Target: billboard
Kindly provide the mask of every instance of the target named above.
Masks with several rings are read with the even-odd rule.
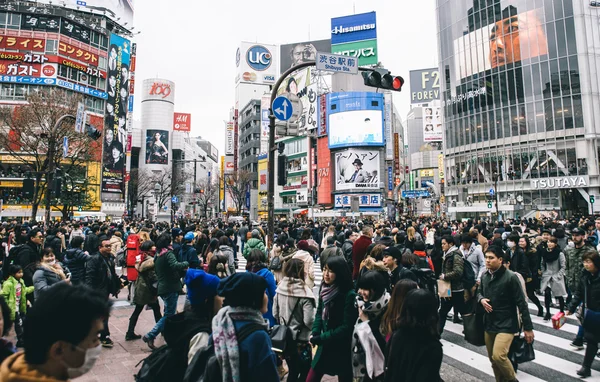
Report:
[[[317,98],[318,87],[317,84],[317,76],[312,68],[306,68],[295,72],[287,77],[278,90],[277,94],[281,95],[285,93],[290,93],[295,94],[300,98],[303,107],[303,111],[298,120],[298,128],[301,135],[307,130],[313,130],[317,128],[318,122],[317,107],[318,109]]]
[[[410,84],[411,104],[426,103],[440,99],[440,81],[438,68],[432,68],[430,69],[410,70]]]
[[[227,122],[226,124],[225,135],[225,150],[224,154],[227,155],[233,155],[234,153],[234,145],[235,147],[234,138],[234,123],[232,122]]]
[[[438,107],[424,107],[423,110],[423,130],[424,142],[431,142],[442,141],[443,136],[443,132],[441,114],[441,109]]]
[[[335,161],[336,191],[354,189],[379,189],[380,156],[379,150],[359,149],[352,148],[339,152],[335,153]]]
[[[335,54],[356,57],[360,66],[378,64],[377,40],[376,12],[366,13],[334,18],[331,19],[331,52]]]
[[[392,97],[391,93],[384,93],[384,117],[385,139],[385,154],[386,160],[393,160],[394,156],[393,149],[393,138],[392,134],[393,132],[392,121],[393,117],[392,108]]]
[[[326,40],[308,41],[282,45],[280,49],[280,73],[283,73],[290,68],[301,63],[312,61],[316,61],[316,52],[331,52],[331,40]]]
[[[329,142],[330,149],[352,146],[384,146],[384,94],[368,92],[343,92],[341,93],[331,93],[327,94],[327,119]]]
[[[260,144],[259,155],[268,154],[269,130],[269,123],[270,95],[263,95],[261,98],[261,127]]]
[[[60,3],[63,7],[74,9],[87,12],[103,13],[108,17],[127,29],[131,29],[133,25],[134,1],[132,0],[87,0],[83,1],[79,0],[61,0]],[[56,1],[48,0],[37,0],[37,3],[56,4]]]
[[[275,45],[270,45],[246,42],[242,42],[236,52],[236,64],[237,70],[236,83],[269,84],[275,83],[278,76],[279,67],[278,54],[278,47]]]
[[[318,96],[318,125],[317,136],[319,137],[327,135],[327,99],[325,94]]]
[[[340,194],[335,196],[335,201],[334,205],[336,208],[349,207],[351,206],[351,200],[353,196],[358,196],[359,200],[359,207],[381,207],[382,197],[381,199],[381,194]]]
[[[169,132],[162,130],[146,130],[146,164],[168,164],[169,146]]]
[[[176,131],[190,132],[191,130],[191,114],[187,113],[181,113],[175,112],[174,115],[173,130]]]
[[[59,41],[58,45],[58,49],[59,55],[71,58],[85,63],[94,66],[98,66],[99,55],[90,51],[68,43],[64,41]],[[127,42],[127,49],[128,61],[127,65],[129,68],[129,62],[130,48],[129,41],[112,33],[111,38],[111,49],[114,41],[122,42],[125,41]],[[113,52],[109,49],[109,66],[111,57],[114,63],[116,59],[115,55],[118,51]],[[113,40],[113,35],[114,36],[119,37]],[[113,56],[110,56],[112,52]]]
[[[46,40],[42,38],[21,37],[13,36],[0,35],[0,49],[5,50],[31,51],[34,52],[44,52],[46,48]]]
[[[234,160],[234,156],[232,155],[226,155],[224,161],[224,174],[229,175],[229,174],[233,174],[235,171]]]
[[[534,10],[518,13],[515,7],[509,6],[502,11],[503,19],[473,31],[458,38],[454,41],[455,63],[455,75],[460,79],[495,68],[548,54],[548,42],[546,37],[543,13],[542,9]]]
[[[331,164],[331,153],[328,146],[328,139],[326,136],[317,139],[317,179],[316,183],[317,189],[317,202],[321,205],[327,205],[332,203]]]
[[[113,33],[110,39],[107,76],[108,76],[106,96],[105,124],[104,133],[103,156],[102,193],[119,194],[122,199],[124,191],[124,166],[118,162],[124,160],[123,148],[126,144],[127,135],[126,129],[129,95],[129,83],[130,41]],[[120,150],[121,155],[117,155]]]

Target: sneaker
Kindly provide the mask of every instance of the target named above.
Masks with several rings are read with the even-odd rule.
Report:
[[[108,348],[112,348],[114,345],[113,341],[108,337],[104,339],[101,339],[101,345],[104,347]]]
[[[144,336],[142,338],[143,342],[145,342],[148,346],[150,349],[155,350],[156,348],[156,346],[154,344],[154,340],[149,338],[150,337]]]
[[[583,338],[576,337],[570,344],[570,345],[578,350],[583,350],[584,348]]]
[[[126,335],[125,340],[128,341],[134,340],[138,340],[142,338],[142,336],[134,333],[133,332],[131,333],[126,333]]]
[[[580,377],[587,377],[591,376],[591,369],[590,367],[582,366],[581,369],[578,370],[577,373]]]

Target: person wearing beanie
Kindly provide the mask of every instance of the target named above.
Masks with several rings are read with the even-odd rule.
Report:
[[[304,267],[305,281],[307,286],[311,289],[313,288],[315,284],[314,261],[312,255],[308,251],[310,246],[307,240],[300,240],[296,245],[298,249],[292,258],[301,259],[304,263]]]
[[[267,282],[262,276],[249,272],[240,272],[222,280],[218,286],[217,293],[223,300],[224,307],[216,314],[212,321],[212,334],[216,356],[221,367],[223,381],[239,381],[242,375],[245,382],[264,381],[278,381],[279,377],[275,353],[273,352],[271,340],[267,332],[267,324],[262,315],[268,311]],[[238,335],[243,329],[246,333],[251,327],[251,333],[238,344]]]
[[[243,254],[244,258],[247,259],[252,250],[257,249],[261,250],[265,255],[265,261],[266,259],[266,248],[263,241],[261,239],[261,235],[259,229],[254,229],[251,233],[252,237],[248,240],[244,247]]]
[[[387,269],[390,277],[390,286],[389,290],[393,289],[397,282],[403,279],[408,279],[412,280],[416,282],[417,278],[413,272],[406,268],[402,264],[402,254],[398,248],[394,247],[389,247],[383,251],[383,262]]]

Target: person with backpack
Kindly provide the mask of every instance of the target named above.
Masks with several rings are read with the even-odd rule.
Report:
[[[273,315],[279,324],[287,325],[292,331],[294,343],[291,347],[292,351],[286,359],[289,369],[287,382],[305,381],[309,371],[312,358],[312,351],[309,342],[309,338],[314,320],[316,300],[312,290],[306,284],[304,280],[304,263],[298,259],[290,259],[284,267],[284,277],[277,287],[273,305]]]
[[[325,263],[327,263],[327,259],[332,256],[343,256],[343,252],[336,244],[336,240],[335,235],[330,235],[325,238],[326,246],[321,253],[320,258],[320,267],[322,272]]]
[[[212,322],[212,337],[214,345],[214,351],[221,374],[216,380],[229,382],[234,381],[255,382],[278,381],[279,377],[276,358],[263,316],[268,310],[267,281],[262,277],[252,272],[240,272],[220,281],[217,294],[224,299],[223,303],[224,307],[217,313]],[[252,330],[249,335],[246,327]]]
[[[271,253],[269,264],[269,270],[274,274],[275,280],[277,284],[283,279],[283,253],[285,249],[286,243],[288,239],[288,235],[282,232],[277,238],[272,248]]]
[[[76,285],[83,284],[85,280],[86,263],[92,257],[83,251],[84,238],[80,236],[76,236],[71,242],[71,248],[67,250],[62,263],[71,271],[71,284]]]
[[[23,275],[23,269],[18,265],[11,265],[9,268],[9,277],[2,285],[2,291],[1,293],[8,305],[10,310],[10,320],[14,322],[17,339],[16,347],[19,348],[23,347],[23,323],[27,309],[27,301],[26,296],[33,293],[35,287],[27,287],[22,279]]]
[[[469,298],[474,296],[476,286],[480,283],[481,277],[486,270],[485,261],[483,253],[480,247],[474,243],[473,239],[469,234],[464,234],[460,236],[461,246],[460,250],[463,255],[466,262],[471,265],[472,268],[475,275],[476,283],[472,288],[468,290]]]
[[[98,235],[100,231],[100,228],[98,224],[93,224],[89,231],[86,234],[84,245],[84,251],[90,254],[96,253],[100,244]]]
[[[243,255],[246,260],[249,256],[252,250],[257,249],[261,250],[266,257],[266,248],[263,241],[262,242],[260,233],[257,228],[252,231],[252,236],[246,243],[243,251]]]
[[[179,253],[177,255],[177,259],[180,263],[184,261],[188,262],[190,268],[196,269],[200,267],[200,260],[196,251],[194,247],[195,239],[194,233],[190,231],[185,234],[181,245]]]
[[[439,330],[442,334],[448,314],[454,306],[454,313],[453,323],[462,323],[458,315],[464,311],[464,296],[463,275],[465,267],[463,255],[455,245],[454,238],[448,234],[442,237],[443,262],[442,265],[442,272],[438,278],[451,283],[451,298],[441,298]]]
[[[235,254],[233,249],[230,245],[230,239],[226,236],[221,236],[219,239],[219,248],[215,254],[219,254],[223,256],[227,257],[228,261],[227,266],[227,271],[228,277],[236,272],[236,262]],[[246,250],[248,247],[246,245]]]
[[[8,261],[3,262],[4,275],[8,278],[8,266],[12,264],[16,264],[21,266],[24,274],[23,279],[26,286],[33,286],[33,276],[37,268],[37,264],[41,258],[41,250],[44,239],[43,234],[39,228],[35,228],[30,230],[26,237],[26,242],[19,245],[15,245],[10,249]],[[33,302],[34,298],[31,295],[28,301]],[[22,241],[18,238],[18,242]]]
[[[267,266],[264,262],[265,259],[262,251],[258,249],[253,249],[248,256],[247,271],[257,274],[265,279],[268,285],[266,291],[268,298],[268,311],[262,316],[269,321],[269,327],[275,326],[275,319],[272,312],[273,300],[276,289],[276,283],[273,274],[269,271]]]

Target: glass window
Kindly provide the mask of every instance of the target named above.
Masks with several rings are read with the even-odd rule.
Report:
[[[552,101],[553,100],[549,99],[544,101],[544,111],[545,115],[546,131],[554,131],[554,115],[552,105]]]
[[[564,125],[563,116],[564,110],[562,106],[562,103],[560,98],[555,98],[553,99],[554,107],[554,125],[556,130],[562,130],[564,129]]]
[[[7,13],[7,19],[6,28],[11,29],[20,29],[21,21],[21,16],[22,15],[18,14],[9,13],[8,15]]]
[[[543,99],[547,99],[551,97],[551,80],[550,73],[547,62],[541,62],[540,65],[541,81],[543,89]]]
[[[551,89],[552,95],[553,97],[560,96],[560,87],[561,89],[560,80],[560,75],[558,67],[558,60],[554,59],[549,62],[550,71],[551,85]]]
[[[576,153],[574,148],[568,148],[566,151],[567,160],[566,165],[568,167],[569,175],[577,175],[577,164]]]
[[[509,70],[507,70],[507,82],[506,84],[508,88],[509,98],[509,104],[513,105],[517,103],[517,99],[515,81],[515,74],[513,69]]]
[[[575,125],[576,128],[580,127],[584,127],[583,120],[583,113],[582,108],[581,95],[573,95],[572,99],[573,103],[573,113]]]
[[[57,53],[58,49],[58,42],[57,40],[53,40],[50,39],[46,40],[46,53]]]
[[[564,125],[565,129],[570,129],[574,127],[573,116],[572,102],[570,97],[563,97],[562,99],[563,113]]]
[[[571,86],[571,93],[576,94],[580,93],[580,85],[578,65],[578,61],[577,56],[573,56],[569,57],[569,74]]]
[[[554,22],[550,22],[546,24],[546,33],[548,44],[548,55],[550,59],[555,58],[557,58],[557,45]]]
[[[522,69],[522,77],[521,81],[524,92],[525,99],[522,101],[532,101],[533,99],[533,95],[532,76],[531,74],[532,66],[527,66]]]
[[[7,20],[7,13],[5,12],[0,12],[0,28],[4,28],[6,26]]]
[[[540,64],[538,63],[536,64],[532,64],[531,66],[531,70],[533,85],[533,89],[534,99],[538,100],[542,100],[543,88],[541,74]]]
[[[558,57],[563,57],[567,55],[567,47],[565,31],[565,24],[564,20],[560,20],[555,23],[556,29],[556,37],[558,52]]]
[[[58,65],[58,76],[67,78],[68,76],[68,69],[67,67],[62,65]]]
[[[536,128],[537,132],[542,132],[546,131],[545,122],[545,114],[544,109],[543,102],[539,101],[535,103]]]
[[[511,125],[511,121],[508,107],[506,107],[502,109],[503,119],[502,117],[503,124],[502,122],[503,130],[503,136],[507,138],[511,136],[511,128],[510,130]]]
[[[574,21],[573,17],[569,17],[564,20],[565,25],[566,37],[566,41],[567,51],[570,56],[577,53],[575,32]]]
[[[563,5],[564,15],[566,17],[573,16],[573,9],[572,0],[562,0]]]
[[[28,86],[24,85],[16,85],[15,90],[15,99],[24,99],[27,97],[28,91]]]
[[[519,134],[520,116],[518,112],[517,111],[517,107],[513,105],[510,109],[510,113],[511,113],[510,117],[511,127],[511,136],[518,136]]]
[[[528,127],[527,132],[528,134],[532,134],[536,132],[535,129],[535,112],[533,103],[529,102],[526,106],[527,126]]]
[[[105,57],[99,56],[98,64],[98,68],[101,69],[105,70],[107,66],[107,58]]]

